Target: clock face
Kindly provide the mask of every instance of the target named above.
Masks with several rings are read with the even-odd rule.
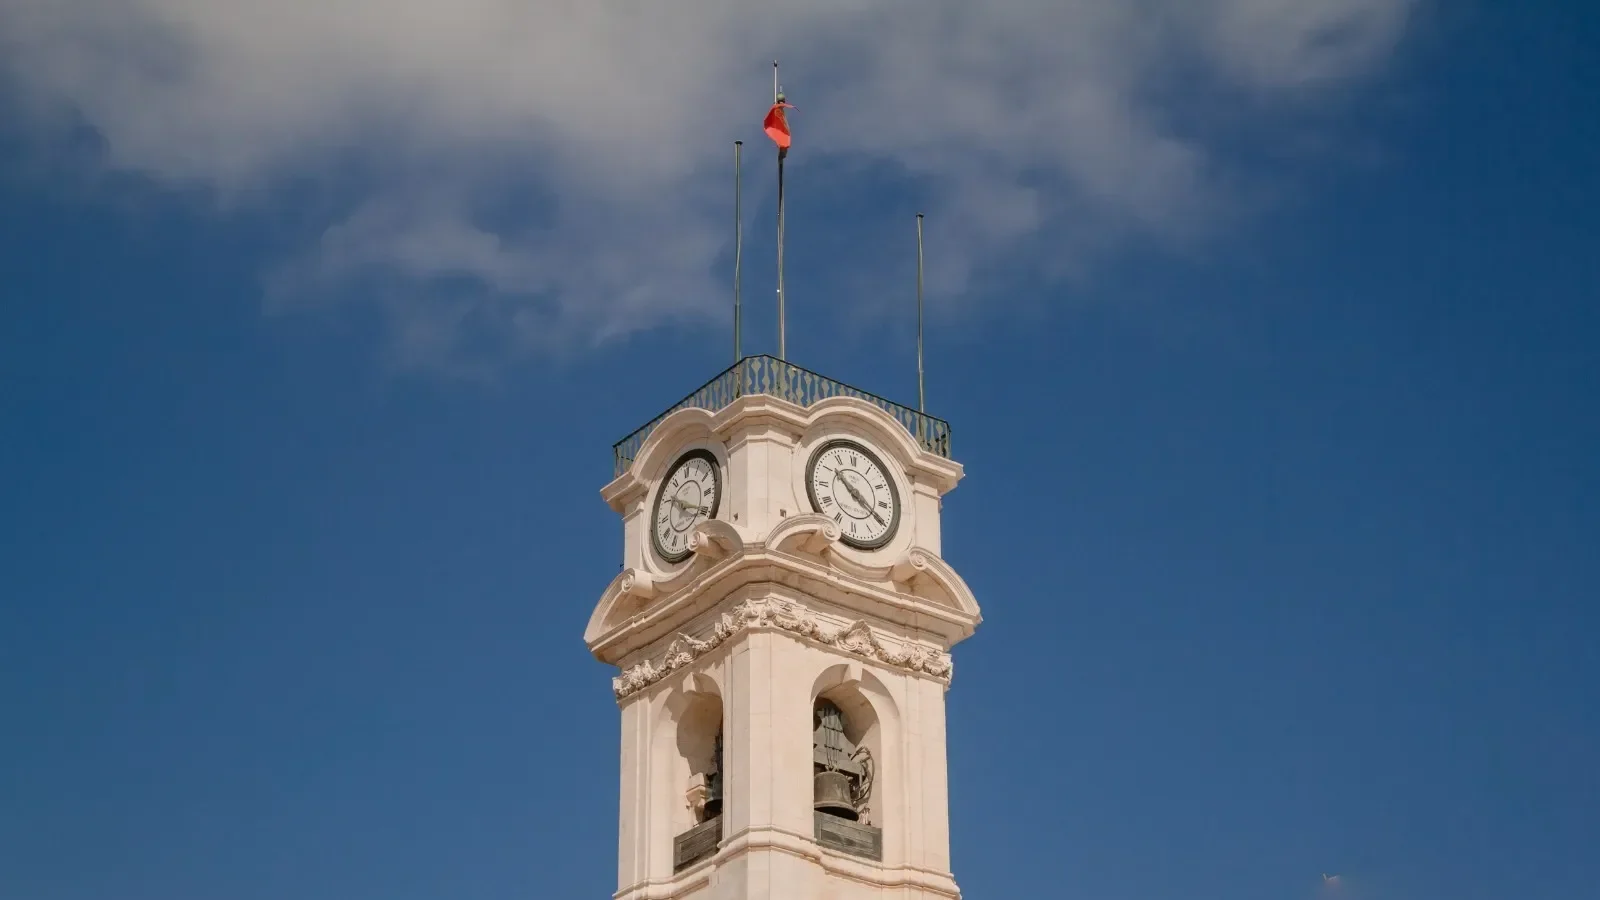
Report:
[[[892,539],[899,523],[900,505],[897,490],[880,459],[872,452],[854,441],[838,439],[826,442],[813,453],[806,475],[808,493],[814,509],[833,519],[840,528],[843,542],[860,549],[876,549]]]
[[[690,556],[689,538],[694,525],[715,517],[720,503],[720,471],[716,458],[711,452],[702,449],[687,452],[674,463],[657,495],[652,517],[652,536],[656,551],[667,562],[678,562]]]

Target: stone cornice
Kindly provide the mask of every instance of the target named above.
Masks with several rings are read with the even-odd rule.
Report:
[[[826,518],[806,513],[781,522],[764,541],[747,545],[731,527],[716,521],[700,523],[691,534],[690,544],[696,553],[691,563],[661,581],[631,568],[620,573],[602,595],[586,629],[585,641],[600,660],[614,663],[681,628],[742,587],[765,582],[788,584],[823,601],[849,609],[864,617],[937,635],[946,648],[970,635],[982,618],[970,589],[943,560],[916,547],[878,567],[851,562],[833,549],[840,534]]]
[[[820,864],[825,870],[876,888],[913,888],[919,892],[959,900],[960,891],[949,873],[912,865],[886,866],[866,862],[818,845],[810,836],[776,826],[746,827],[726,838],[717,853],[668,878],[651,879],[637,883],[614,894],[615,900],[670,900],[709,884],[715,871],[730,861],[753,851],[775,851]]]
[[[832,397],[805,407],[765,394],[754,394],[739,398],[715,413],[700,408],[685,408],[672,413],[655,428],[640,449],[628,470],[601,489],[602,498],[617,512],[623,512],[629,502],[649,490],[651,477],[668,463],[676,448],[690,436],[713,436],[727,443],[739,432],[750,427],[774,427],[797,436],[829,420],[844,422],[870,435],[899,462],[913,482],[931,484],[940,496],[953,489],[964,473],[961,464],[922,449],[896,418],[874,404],[854,397]]]
[[[761,630],[777,630],[872,661],[910,672],[927,675],[948,684],[954,666],[948,653],[930,649],[909,641],[901,641],[899,649],[893,649],[880,639],[871,626],[859,619],[836,629],[820,623],[810,610],[796,602],[771,597],[745,600],[717,619],[703,639],[681,633],[670,643],[658,664],[648,659],[629,668],[613,680],[614,694],[620,700],[659,681],[674,671],[690,664],[740,633]]]
[[[970,636],[982,618],[948,605],[845,577],[824,562],[758,548],[721,560],[685,585],[667,590],[661,583],[648,582],[634,572],[624,572],[615,579],[592,616],[587,641],[591,653],[607,663],[615,663],[673,633],[735,592],[765,583],[784,585],[837,606],[855,610],[877,620],[930,634],[947,647]]]

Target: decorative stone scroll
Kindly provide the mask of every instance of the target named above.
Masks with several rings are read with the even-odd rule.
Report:
[[[669,645],[659,665],[647,660],[627,669],[613,680],[614,693],[619,700],[657,682],[673,671],[689,664],[737,634],[751,629],[774,628],[804,637],[863,658],[948,681],[952,674],[953,662],[947,653],[908,643],[899,650],[891,650],[884,645],[865,621],[859,620],[838,630],[831,630],[820,624],[804,606],[777,597],[745,600],[720,617],[705,638],[699,639],[681,633]]]

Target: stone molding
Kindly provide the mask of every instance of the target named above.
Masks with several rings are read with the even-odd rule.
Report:
[[[960,891],[948,872],[912,865],[886,866],[849,856],[816,843],[812,835],[797,833],[781,827],[768,825],[748,827],[724,837],[722,846],[715,855],[701,860],[669,878],[645,879],[614,893],[615,900],[668,900],[691,895],[711,882],[715,870],[734,858],[751,853],[779,853],[819,864],[825,873],[885,891],[909,890],[921,898],[939,897],[960,900]]]
[[[725,594],[727,587],[706,596],[708,585],[738,582],[742,572],[776,568],[784,570],[785,576],[763,575],[759,580],[790,580],[789,575],[814,582],[803,591],[841,589],[870,605],[855,612],[894,619],[895,610],[910,611],[951,644],[966,637],[981,620],[981,613],[969,587],[942,558],[915,545],[896,557],[871,565],[848,559],[834,547],[841,535],[833,521],[817,513],[804,513],[788,517],[776,525],[762,542],[745,542],[730,524],[716,519],[700,523],[691,531],[690,546],[695,555],[677,571],[661,575],[630,567],[619,572],[600,597],[585,629],[585,641],[598,658],[612,663],[638,646],[616,651],[618,641],[632,642],[631,634],[665,617],[685,623],[712,607]],[[845,601],[846,607],[857,606],[859,601]]]
[[[651,477],[659,475],[687,438],[707,437],[726,443],[732,439],[740,426],[756,424],[780,429],[797,437],[832,421],[853,424],[865,430],[884,451],[897,459],[911,481],[927,481],[941,496],[953,489],[964,473],[961,464],[923,449],[898,419],[869,401],[840,395],[803,407],[768,394],[753,394],[738,398],[717,412],[692,407],[680,409],[663,418],[640,447],[630,467],[601,490],[602,497],[616,512],[623,512],[631,498],[649,491]]]
[[[952,677],[953,663],[948,653],[904,641],[900,650],[888,649],[865,620],[857,620],[835,630],[821,624],[807,608],[796,602],[778,598],[754,598],[742,602],[719,617],[705,638],[698,639],[682,633],[670,643],[659,664],[646,660],[627,669],[612,681],[618,701],[657,682],[672,672],[689,664],[742,632],[763,629],[774,629],[793,634],[865,659],[914,673],[927,675],[948,683]]]

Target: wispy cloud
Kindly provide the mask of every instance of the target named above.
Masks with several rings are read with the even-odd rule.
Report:
[[[752,139],[765,98],[762,62],[781,54],[798,100],[804,152],[886,163],[920,184],[952,247],[941,284],[955,290],[965,275],[1045,240],[1069,257],[1131,243],[1183,240],[1227,216],[1237,164],[1194,113],[1199,97],[1230,96],[1266,118],[1318,103],[1325,91],[1366,84],[1393,54],[1416,0],[989,0],[816,0],[764,5],[734,0],[383,0],[0,0],[0,71],[38,108],[70,108],[103,136],[107,165],[178,185],[201,185],[233,203],[269,202],[273,186],[362,163],[354,192],[322,223],[320,239],[270,276],[278,299],[348,296],[350,284],[370,284],[393,317],[397,343],[414,362],[443,361],[488,337],[492,355],[511,356],[721,313],[724,278],[712,266],[727,244],[726,151],[735,136]],[[511,187],[537,198],[527,216],[503,208]]]

